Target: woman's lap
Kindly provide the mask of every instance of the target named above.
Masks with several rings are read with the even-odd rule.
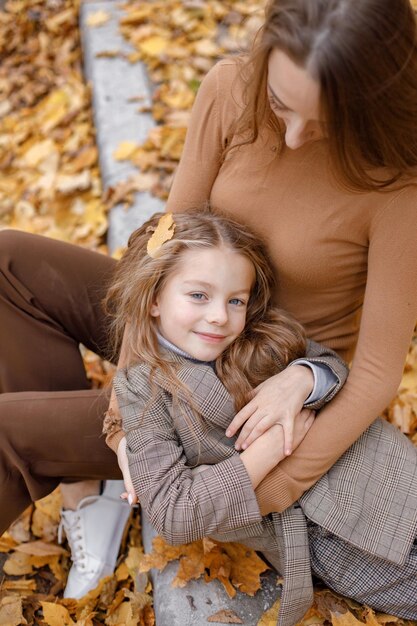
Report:
[[[101,306],[101,301],[105,294],[106,281],[115,263],[114,259],[75,246],[20,231],[0,231],[0,344],[2,348],[0,356],[0,392],[54,390],[89,388],[77,344],[81,343],[100,354],[108,354],[106,319]]]
[[[33,500],[45,495],[62,480],[120,477],[115,456],[106,446],[101,436],[102,416],[107,404],[107,395],[90,389],[79,350],[79,342],[104,356],[108,352],[106,318],[101,307],[106,281],[116,262],[106,256],[46,238],[15,231],[0,231],[0,374],[0,500],[10,505],[0,507],[0,532]]]

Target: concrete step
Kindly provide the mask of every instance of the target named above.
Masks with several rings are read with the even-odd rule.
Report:
[[[126,179],[131,175],[137,173],[137,169],[127,161],[116,162],[112,155],[122,141],[144,142],[149,130],[155,123],[150,113],[138,113],[138,102],[128,101],[132,98],[142,97],[142,106],[149,106],[151,101],[151,87],[144,65],[140,63],[132,64],[121,57],[97,57],[98,53],[117,50],[129,54],[133,50],[119,32],[119,19],[123,12],[118,3],[111,0],[91,1],[81,4],[80,25],[82,39],[85,77],[93,86],[93,109],[99,153],[99,162],[104,189]],[[110,212],[109,221],[108,244],[111,251],[125,244],[131,232],[155,212],[163,209],[162,201],[145,192],[136,194],[133,206],[127,210],[121,206],[114,207]],[[90,27],[87,23],[88,16],[102,10],[112,17],[100,27]]]

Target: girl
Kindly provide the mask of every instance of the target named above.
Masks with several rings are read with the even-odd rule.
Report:
[[[273,566],[285,576],[279,623],[290,626],[300,620],[312,602],[311,569],[335,590],[383,611],[417,620],[417,590],[414,583],[417,570],[417,482],[417,451],[401,433],[384,421],[378,419],[325,476],[293,506],[283,512],[261,517],[254,490],[285,455],[283,430],[275,423],[239,454],[235,447],[236,437],[227,438],[224,433],[237,410],[246,405],[253,389],[305,351],[304,335],[299,324],[271,304],[272,275],[264,249],[247,228],[225,218],[211,214],[181,214],[153,218],[132,235],[127,252],[118,265],[107,298],[108,311],[114,316],[116,345],[124,332],[126,369],[119,369],[113,381],[125,433],[132,484],[151,523],[170,543],[181,544],[209,535],[224,541],[237,540],[264,552]],[[313,415],[303,410],[295,420],[294,446],[298,446],[313,423]],[[118,428],[116,415],[106,428],[110,434]],[[149,230],[156,230],[149,241]]]

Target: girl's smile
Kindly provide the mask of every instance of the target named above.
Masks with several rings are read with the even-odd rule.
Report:
[[[226,247],[190,250],[183,253],[178,266],[165,283],[151,309],[152,316],[157,318],[158,328],[163,337],[194,358],[203,361],[214,361],[234,340],[244,330],[248,302],[255,277],[255,273],[252,263],[244,256]]]

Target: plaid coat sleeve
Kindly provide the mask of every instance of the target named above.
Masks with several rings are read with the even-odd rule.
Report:
[[[141,365],[117,372],[114,384],[127,441],[127,452],[133,484],[141,504],[155,529],[171,544],[187,543],[211,534],[229,532],[262,520],[254,491],[245,468],[238,454],[233,454],[228,458],[208,466],[197,474],[187,463],[187,453],[179,437],[170,412],[172,408],[169,394],[158,386],[154,399],[151,394],[146,366]],[[199,428],[198,421],[194,427]]]
[[[346,381],[349,373],[349,369],[347,365],[339,356],[335,351],[311,340],[307,341],[305,358],[312,363],[321,363],[326,365],[330,368],[337,379],[336,385],[330,389],[328,393],[322,398],[314,402],[305,404],[306,407],[314,410],[318,410],[333,399],[336,394],[340,391]]]

